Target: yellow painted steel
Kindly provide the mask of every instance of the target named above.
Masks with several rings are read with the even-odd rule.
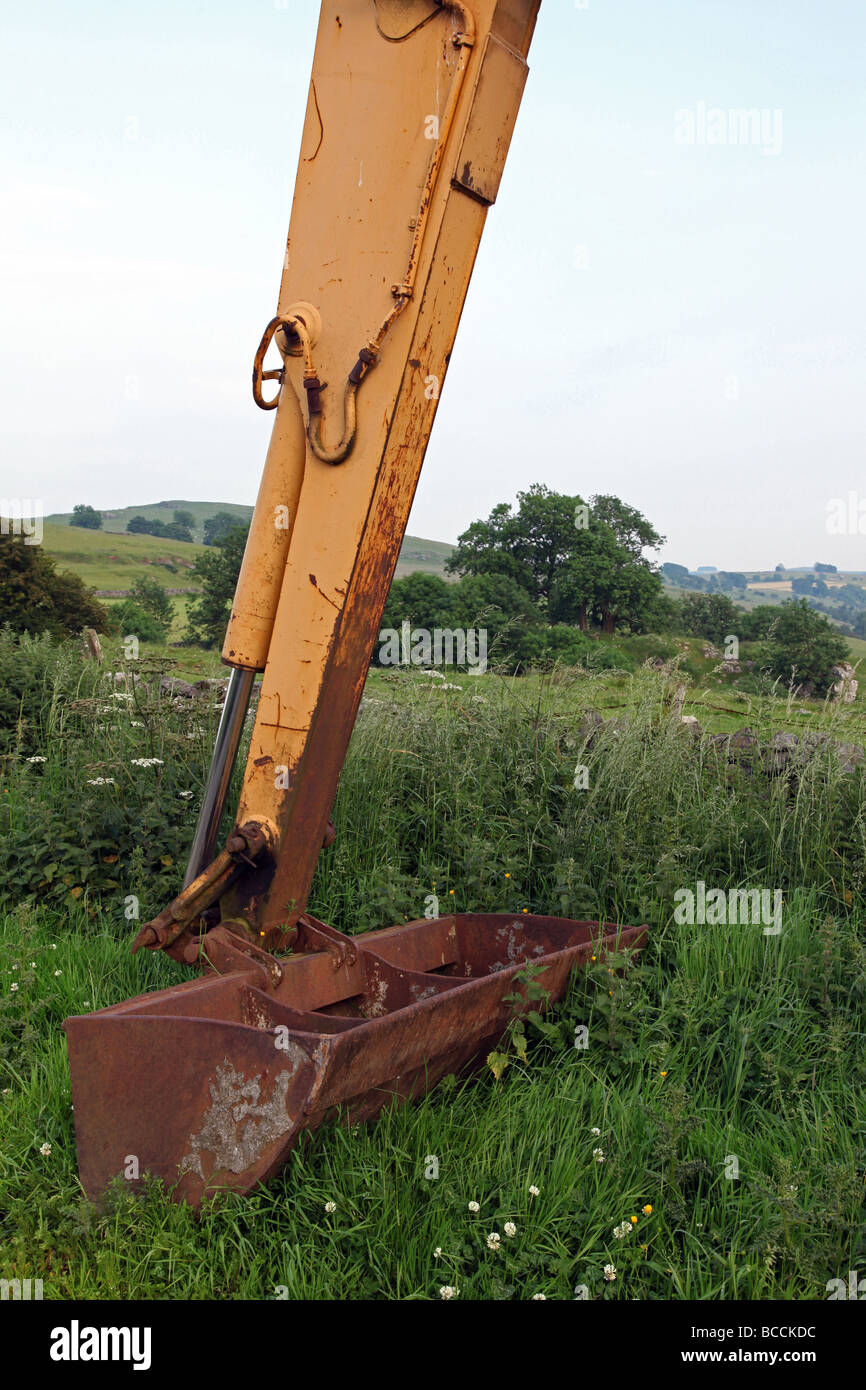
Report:
[[[222,652],[222,659],[229,665],[259,671],[265,668],[271,640],[274,617],[285,573],[293,525],[297,512],[305,464],[305,428],[299,401],[292,389],[281,390],[273,429]]]
[[[222,898],[223,918],[240,919],[271,940],[303,911],[445,376],[488,205],[495,197],[527,71],[525,60],[539,0],[474,0],[468,5],[422,0],[323,0],[277,313],[287,319],[300,301],[313,305],[322,325],[308,356],[285,355],[276,420],[224,652],[228,663],[265,670],[236,824],[257,822],[271,832],[274,859],[252,888],[241,881]],[[344,393],[362,348],[369,354],[353,396],[357,412],[356,434],[343,463],[323,462],[314,445],[333,450],[344,430]],[[321,417],[312,417],[311,358],[320,389]],[[288,509],[289,529],[274,527],[280,508]]]

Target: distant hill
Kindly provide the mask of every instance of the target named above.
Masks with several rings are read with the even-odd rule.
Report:
[[[179,499],[102,511],[103,525],[100,531],[70,526],[71,513],[51,514],[44,521],[44,542],[46,551],[56,559],[60,567],[70,569],[98,591],[114,593],[130,589],[138,577],[147,574],[159,578],[167,588],[196,589],[191,570],[197,556],[206,550],[200,543],[205,520],[222,510],[238,517],[238,524],[246,524],[252,516],[253,507],[236,504]],[[397,578],[418,571],[445,576],[444,562],[455,547],[451,544],[407,535],[404,540],[396,571]],[[195,517],[194,544],[126,533],[126,524],[135,515],[171,522],[175,509],[189,512]]]
[[[146,575],[158,578],[167,588],[194,589],[198,586],[191,572],[197,556],[206,552],[204,546],[143,535],[128,535],[57,524],[47,519],[43,525],[45,551],[56,560],[59,568],[73,571],[88,585],[101,592],[128,591],[139,577]]]
[[[410,573],[421,572],[436,574],[447,580],[457,577],[445,574],[445,562],[456,547],[452,544],[405,535],[396,570],[396,577],[401,578]]]
[[[127,524],[132,517],[140,515],[149,520],[160,520],[167,523],[172,521],[175,509],[189,512],[195,519],[193,534],[195,542],[201,543],[203,539],[203,528],[205,520],[219,512],[226,512],[238,518],[239,524],[249,522],[254,508],[245,505],[219,502],[175,500],[158,502],[100,511],[103,521],[102,529],[104,533],[125,533]],[[72,513],[59,513],[46,516],[46,522],[69,526]]]

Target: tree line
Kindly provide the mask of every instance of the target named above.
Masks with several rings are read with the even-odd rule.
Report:
[[[126,534],[141,534],[193,544],[196,521],[192,512],[177,507],[170,522],[137,514],[129,519],[126,526]],[[237,516],[221,510],[203,521],[203,545],[213,546],[239,524]],[[75,504],[68,524],[85,529],[102,530],[104,516],[88,504]]]
[[[787,681],[793,673],[821,695],[833,683],[833,666],[847,659],[848,645],[840,632],[804,598],[745,611],[723,593],[692,589],[676,599],[664,592],[660,570],[645,552],[657,549],[664,541],[646,517],[614,495],[598,495],[588,500],[535,485],[466,528],[445,565],[452,582],[437,574],[413,573],[391,584],[381,627],[399,630],[405,622],[422,629],[485,628],[490,662],[513,673],[553,662],[601,666],[617,664],[615,647],[599,638],[647,634],[682,634],[721,644],[730,636],[761,643],[764,667]],[[75,575],[60,573],[41,547],[25,546],[21,537],[2,535],[0,539],[0,594],[4,617],[16,631],[70,633],[89,625],[103,631],[134,632],[142,641],[166,641],[172,618],[172,603],[157,579],[139,578],[126,600],[107,611]],[[210,646],[222,644],[249,529],[226,512],[214,516],[209,552],[197,557],[194,572],[201,588],[189,608],[185,641]]]

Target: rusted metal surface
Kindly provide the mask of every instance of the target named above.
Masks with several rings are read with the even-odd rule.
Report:
[[[350,1122],[373,1119],[386,1104],[410,1100],[434,1086],[444,1076],[481,1063],[515,1013],[538,1004],[513,1005],[505,997],[522,988],[515,977],[528,962],[542,968],[535,978],[553,1001],[563,996],[571,971],[615,946],[641,947],[647,929],[542,917],[481,914],[449,917],[348,937],[308,916],[297,924],[297,953],[279,960],[233,937],[225,924],[205,937],[200,949],[209,967],[205,977],[66,1021],[80,1174],[88,1196],[97,1202],[111,1182],[125,1174],[133,1186],[149,1173],[163,1180],[174,1198],[197,1206],[205,1197],[227,1190],[246,1192],[273,1175],[286,1162],[300,1134],[337,1117]]]
[[[141,927],[132,945],[133,954],[141,948],[164,950],[178,959],[187,959],[185,947],[189,938],[189,929],[204,910],[216,902],[242,867],[256,868],[255,859],[273,844],[273,836],[266,825],[251,821],[234,831],[228,840],[226,849],[200,874],[155,918]]]
[[[278,315],[270,320],[265,329],[255,354],[252,376],[252,386],[254,401],[260,409],[267,411],[276,409],[279,403],[279,389],[271,401],[264,398],[262,389],[264,381],[275,380],[283,383],[283,368],[264,371],[264,360],[271,343],[278,329],[284,326],[284,319]]]

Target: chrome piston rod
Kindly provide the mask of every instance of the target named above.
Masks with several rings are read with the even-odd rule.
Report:
[[[213,861],[217,835],[256,674],[253,670],[235,667],[232,671],[221,716],[204,793],[184,882],[185,888]]]

